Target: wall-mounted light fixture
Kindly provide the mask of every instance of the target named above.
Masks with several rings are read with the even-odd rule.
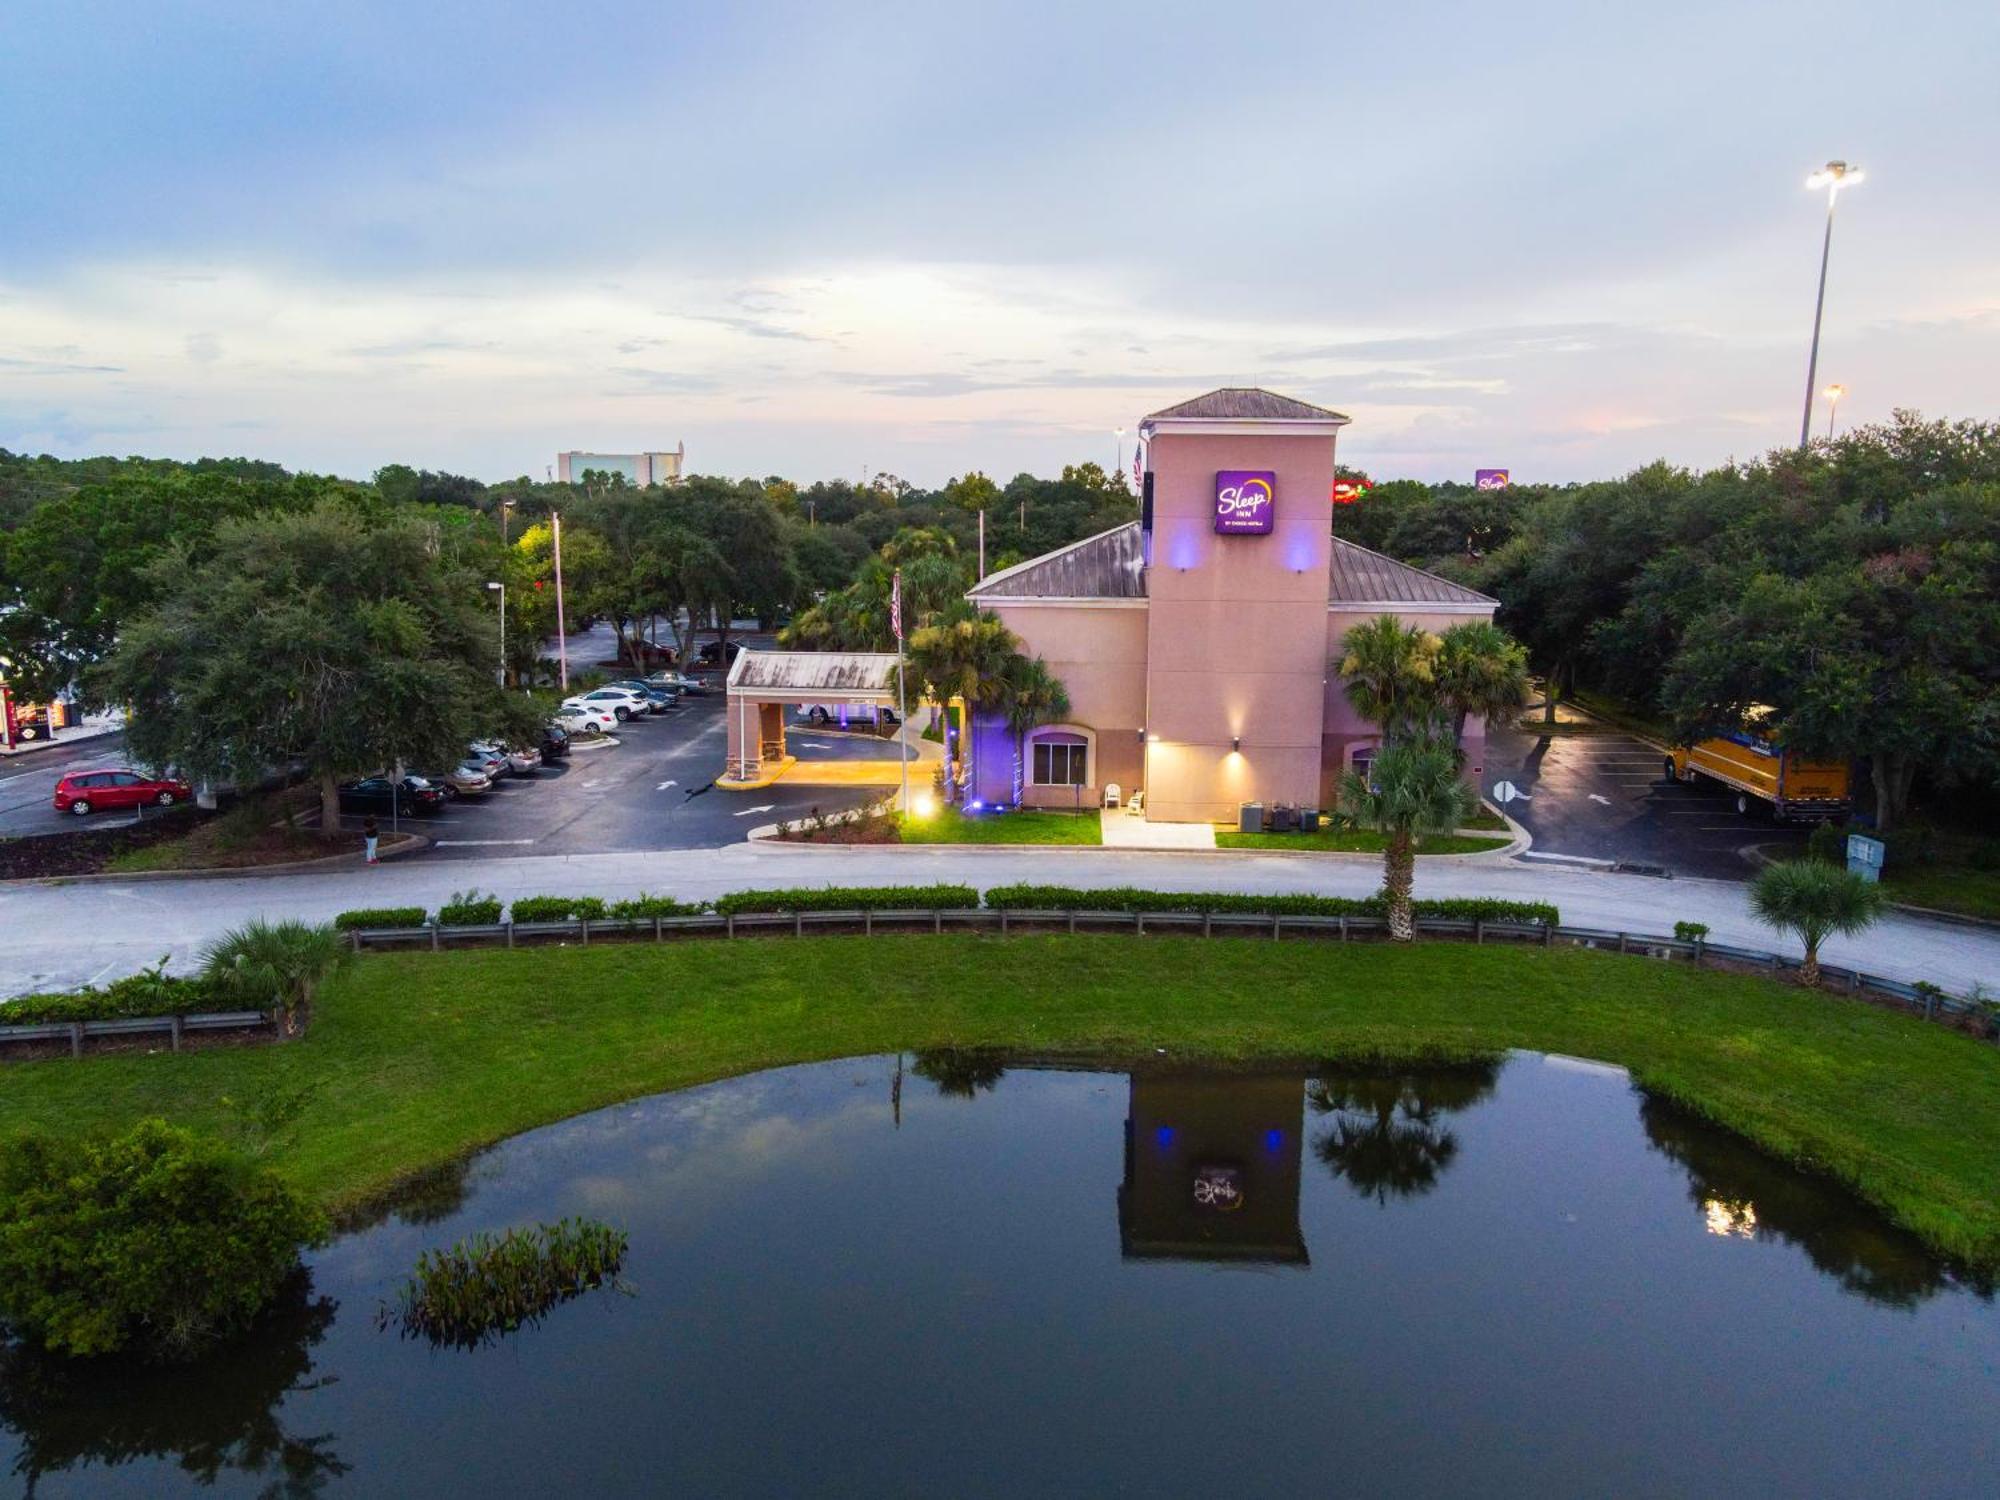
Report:
[[[1240,736],[1232,736],[1232,752],[1240,752]]]

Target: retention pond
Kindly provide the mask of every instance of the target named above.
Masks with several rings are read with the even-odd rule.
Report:
[[[1989,1495],[2000,1467],[2000,1310],[1919,1246],[1837,1192],[1636,1091],[1618,1070],[1535,1054],[1463,1069],[1220,1071],[1166,1058],[1090,1071],[956,1053],[796,1067],[635,1102],[516,1138],[420,1185],[393,1210],[311,1257],[309,1284],[251,1341],[172,1374],[59,1367],[12,1352],[0,1365],[0,1474],[41,1496],[304,1493],[492,1498],[517,1494],[1295,1496],[1317,1492],[1482,1495]],[[377,1325],[420,1252],[472,1233],[575,1214],[600,1217],[630,1234],[623,1289],[598,1291],[480,1349],[435,1348]]]

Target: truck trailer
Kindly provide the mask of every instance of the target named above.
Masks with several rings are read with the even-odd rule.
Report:
[[[1786,821],[1819,821],[1845,819],[1851,808],[1849,768],[1845,762],[1814,759],[1775,744],[1769,734],[1753,728],[1729,732],[1672,750],[1664,763],[1667,777],[1690,784],[1700,775],[1733,790],[1737,813],[1747,815],[1760,803],[1770,805],[1778,819]]]

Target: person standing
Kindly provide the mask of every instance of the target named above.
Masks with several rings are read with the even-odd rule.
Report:
[[[369,815],[364,820],[362,828],[366,852],[366,863],[372,865],[378,862],[378,845],[379,829],[377,821],[373,815]]]

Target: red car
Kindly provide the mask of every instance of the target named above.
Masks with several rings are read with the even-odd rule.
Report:
[[[54,791],[53,804],[57,811],[86,815],[95,810],[136,807],[142,804],[152,804],[164,807],[190,799],[193,795],[191,786],[185,781],[169,778],[149,778],[127,768],[66,774],[58,783]]]

